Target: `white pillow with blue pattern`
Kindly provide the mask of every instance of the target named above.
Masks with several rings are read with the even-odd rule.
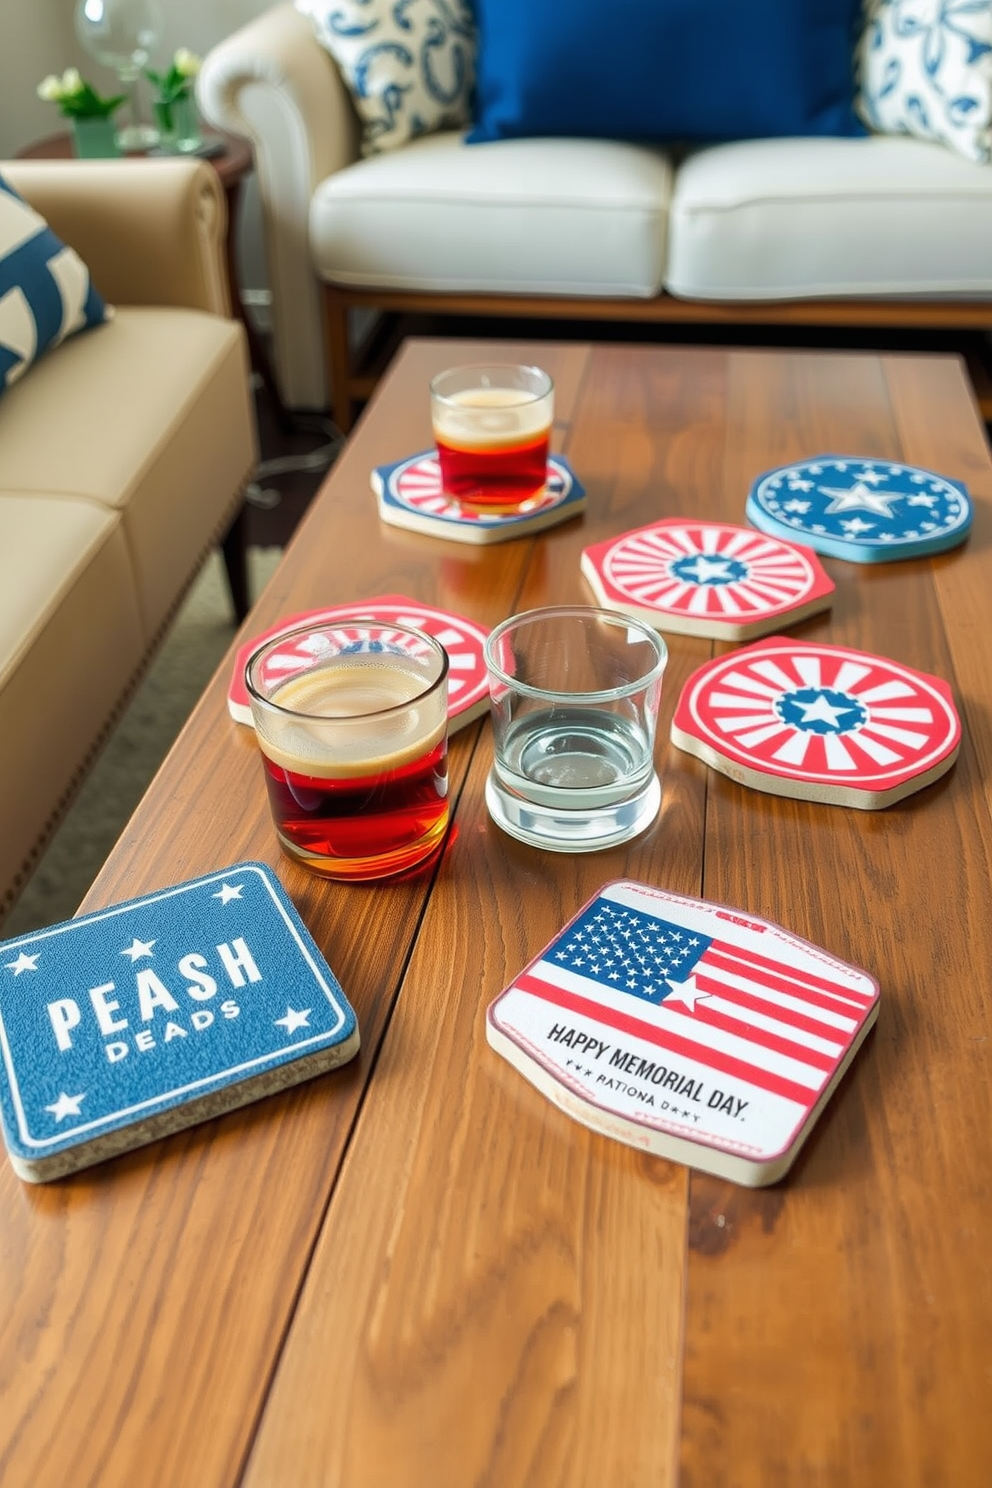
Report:
[[[863,31],[856,55],[858,83],[854,107],[873,131],[890,134],[904,133],[941,142],[977,164],[992,160],[992,0],[866,0]]]
[[[40,355],[76,332],[107,319],[111,312],[91,283],[88,270],[75,251],[62,242],[44,220],[0,175],[0,393],[21,377]]]
[[[474,82],[475,27],[470,0],[295,0],[296,9],[310,18],[317,38],[336,61],[362,123],[362,154],[369,155],[393,150],[414,138],[444,128],[460,128],[468,126]]]

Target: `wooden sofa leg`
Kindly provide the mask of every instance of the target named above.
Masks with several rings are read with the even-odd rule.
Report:
[[[247,554],[248,546],[248,519],[247,504],[243,499],[237,512],[220,544],[235,616],[239,624],[246,616],[250,606]]]
[[[344,297],[333,285],[324,284],[323,289],[324,323],[328,373],[331,382],[330,395],[331,418],[341,433],[348,433],[352,427],[353,411],[347,305]]]

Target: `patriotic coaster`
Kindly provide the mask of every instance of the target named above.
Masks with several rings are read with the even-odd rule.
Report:
[[[11,1164],[20,1178],[32,1182],[55,1179],[334,1068],[353,1057],[360,1044],[355,1016],[337,981],[272,871],[262,863],[243,862],[188,882],[0,944],[0,1115]]]
[[[585,549],[579,566],[601,604],[640,619],[662,631],[729,640],[748,640],[830,607],[835,586],[811,550],[735,525],[677,518],[665,519]]]
[[[343,617],[400,624],[423,630],[441,643],[449,658],[448,697],[449,735],[488,711],[488,682],[483,648],[489,630],[464,617],[428,606],[400,595],[385,595],[347,605],[309,611],[285,618],[239,647],[228,692],[228,710],[236,721],[252,725],[250,702],[245,681],[246,664],[259,645],[304,624],[333,624]],[[289,644],[270,658],[269,665],[281,667],[287,675],[312,662],[312,655]]]
[[[874,978],[772,923],[713,903],[676,896],[638,883],[618,880],[605,886],[487,1009],[488,1042],[566,1113],[604,1135],[747,1186],[772,1184],[787,1172],[877,1015],[879,990]]]
[[[672,742],[738,782],[764,792],[865,809],[882,808],[934,782],[952,766],[959,750],[961,727],[949,686],[942,680],[881,657],[846,648],[775,637],[708,662],[692,673],[683,686],[671,727]]]
[[[513,513],[492,513],[467,509],[443,493],[436,451],[425,451],[394,464],[375,468],[370,478],[383,522],[429,535],[467,543],[488,544],[530,534],[568,520],[585,508],[585,491],[564,459],[556,454],[549,457],[547,484],[544,491]]]
[[[807,544],[818,552],[860,563],[885,562],[943,551],[963,542],[972,523],[972,506],[966,486],[931,471],[885,460],[868,460],[830,455],[766,472],[756,480],[746,501],[747,520],[764,532]]]

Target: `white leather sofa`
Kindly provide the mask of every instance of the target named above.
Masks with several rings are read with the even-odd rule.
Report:
[[[97,288],[114,309],[113,319],[73,336],[45,354],[0,397],[0,921],[12,905],[213,543],[223,541],[238,605],[244,607],[243,493],[257,457],[244,328],[232,318],[224,255],[225,197],[211,166],[188,160],[2,162],[2,176],[83,259]]]
[[[277,5],[210,52],[198,80],[199,107],[215,125],[250,136],[255,150],[271,288],[275,363],[284,399],[293,408],[332,406],[339,425],[349,427],[353,400],[369,391],[355,365],[352,311],[356,308],[593,319],[980,328],[992,326],[992,168],[972,164],[941,145],[903,137],[773,139],[706,147],[678,159],[663,150],[604,140],[527,139],[468,146],[456,132],[430,135],[389,154],[360,159],[358,123],[335,64],[291,4]]]

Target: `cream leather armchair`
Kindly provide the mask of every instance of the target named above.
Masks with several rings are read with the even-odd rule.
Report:
[[[50,350],[0,396],[0,879],[0,920],[13,902],[213,544],[224,542],[233,584],[244,608],[243,494],[257,458],[244,329],[231,316],[224,254],[226,202],[214,170],[199,160],[11,161],[0,164],[5,179],[83,259],[114,317]]]

